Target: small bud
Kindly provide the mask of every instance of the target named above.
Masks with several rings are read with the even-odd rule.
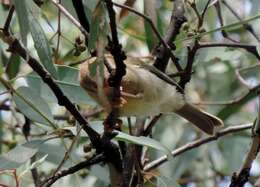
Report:
[[[184,24],[183,22],[182,28],[184,31],[188,31],[190,26],[189,25],[186,21]]]
[[[86,46],[84,44],[80,44],[78,47],[78,49],[80,52],[84,52],[86,50]]]
[[[79,36],[75,38],[75,39],[76,44],[80,44],[79,45],[83,43],[83,41],[81,37]]]
[[[83,151],[86,153],[90,152],[92,150],[92,146],[89,144],[87,144],[83,146]]]

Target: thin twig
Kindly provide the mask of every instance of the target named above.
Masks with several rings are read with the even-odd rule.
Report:
[[[252,26],[253,25],[251,25],[247,23],[243,24],[244,28],[253,35],[258,42],[260,42],[260,39],[254,30]],[[230,11],[239,21],[242,21],[242,19],[236,11],[224,0],[222,0],[223,3]]]
[[[113,76],[111,79],[112,86],[117,89],[118,87],[118,92],[120,92],[120,91],[119,86],[120,88],[122,78],[126,73],[126,66],[124,63],[125,58],[126,60],[126,56],[123,50],[122,51],[122,46],[119,42],[117,30],[117,26],[116,21],[115,12],[113,8],[113,4],[111,0],[105,0],[107,7],[108,12],[110,20],[110,27],[111,31],[112,41],[109,41],[109,50],[111,53],[114,59],[116,68]],[[120,93],[115,95],[120,96]]]
[[[207,3],[204,8],[202,14],[201,13],[202,22],[201,27],[202,25],[204,20],[205,14],[207,10],[209,7],[211,0],[208,0]]]
[[[221,130],[214,135],[209,137],[196,140],[192,142],[186,144],[172,151],[171,153],[173,157],[177,156],[185,152],[198,147],[205,144],[216,140],[223,136],[233,133],[239,132],[244,130],[252,128],[253,124],[247,124],[243,125],[240,125],[228,127],[222,130]],[[164,163],[168,160],[166,155],[163,156],[149,163],[144,167],[144,171],[149,171],[159,166]]]
[[[161,118],[162,114],[158,114],[160,115],[157,115],[154,117],[153,118],[147,126],[143,131],[142,134],[143,136],[147,136],[151,134],[149,133],[151,133],[153,128],[158,120]]]
[[[222,14],[220,1],[217,1],[214,5],[216,10],[217,16],[219,20],[221,27],[224,27],[224,23]],[[223,29],[221,31],[222,36],[227,39],[233,42],[237,43],[238,41],[235,40],[231,38],[227,32]]]
[[[200,42],[199,44],[199,48],[217,47],[225,47],[240,48],[244,49],[249,52],[253,54],[258,60],[260,60],[260,56],[255,45],[244,44],[242,43],[210,43]]]
[[[61,32],[61,12],[59,8],[58,11],[58,21],[57,36],[57,41],[56,52],[58,55],[59,51],[60,44]],[[59,4],[60,2],[60,0],[59,0]]]
[[[90,31],[89,21],[88,21],[84,11],[84,4],[83,6],[82,0],[72,0],[73,5],[75,10],[77,14],[77,16],[83,28],[88,32]]]
[[[80,30],[85,36],[87,38],[89,34],[88,33],[81,25],[67,10],[56,0],[51,0],[51,1],[65,16]]]
[[[46,186],[44,187],[49,187],[53,184],[59,179],[68,175],[70,175],[77,172],[78,171],[82,169],[84,169],[90,166],[101,162],[105,160],[104,156],[101,154],[99,155],[97,155],[90,159],[79,163],[67,169],[63,170],[59,172],[55,175],[49,178],[48,178],[41,183],[39,187]]]
[[[61,168],[67,160],[69,157],[72,151],[75,144],[78,139],[80,133],[82,129],[81,127],[78,131],[76,136],[74,136],[74,137],[68,149],[68,151],[67,149],[62,160],[57,167],[53,173],[52,176],[56,176],[55,175]]]
[[[207,101],[191,102],[191,103],[195,105],[232,105],[238,103],[244,99],[246,97],[247,97],[250,92],[251,91],[246,91],[248,92],[244,94],[234,99],[233,99],[226,101]]]
[[[238,173],[234,173],[232,177],[230,187],[242,187],[247,182],[250,175],[250,171],[253,163],[257,156],[259,152],[260,142],[260,109],[258,109],[258,115],[252,128],[252,142],[249,150],[243,163],[239,172]],[[260,102],[260,94],[258,98],[259,100],[259,104]]]
[[[111,38],[113,39],[108,38],[108,49],[112,55],[114,59],[115,65],[115,71],[110,74],[109,81],[110,86],[113,87],[112,101],[116,102],[119,101],[120,103],[121,91],[121,82],[123,77],[126,73],[126,66],[124,62],[126,56],[123,50],[122,51],[122,46],[119,42],[117,30],[116,17],[115,12],[113,6],[112,0],[104,0],[108,12],[109,18],[109,22],[111,33]],[[118,146],[114,145],[114,153],[118,153],[110,156],[111,159],[109,160],[111,164],[109,165],[110,173],[110,181],[112,187],[119,187],[123,185],[123,162],[120,154],[124,155],[123,151],[120,153]],[[111,129],[115,127],[118,115],[119,108],[113,105],[112,106],[112,113],[111,111],[104,123],[104,134],[101,138],[109,142],[113,136],[111,133]],[[119,141],[119,145],[124,151],[125,144]]]
[[[184,8],[183,1],[181,0],[175,0],[174,3],[170,23],[168,29],[164,38],[164,40],[168,45],[172,46],[176,38],[180,31],[182,24],[187,21],[186,17],[184,15]],[[154,66],[156,67],[163,72],[165,72],[170,56],[170,54],[167,48],[162,44],[157,48],[155,63],[154,61]],[[178,71],[182,71],[182,68],[178,62],[178,60],[176,57],[174,61],[173,61]]]
[[[169,51],[170,55],[171,58],[173,62],[176,62],[176,58],[171,51],[172,50],[169,45],[165,42],[163,38],[159,32],[151,19],[151,18],[144,14],[126,5],[118,4],[120,3],[113,2],[114,5],[123,9],[125,9],[141,17],[149,23],[153,31],[159,40],[162,45]],[[176,64],[176,67],[180,72],[181,68],[179,65],[180,64]]]
[[[3,31],[7,33],[8,33],[9,28],[11,23],[12,17],[15,9],[14,5],[12,5],[9,11],[6,21],[4,25]]]
[[[237,68],[235,71],[237,79],[238,79],[241,84],[245,86],[248,90],[251,90],[253,87],[249,85],[247,81],[241,76],[239,71]]]

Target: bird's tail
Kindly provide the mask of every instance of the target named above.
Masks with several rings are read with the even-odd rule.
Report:
[[[219,126],[223,126],[223,121],[217,117],[206,112],[197,108],[198,107],[193,106],[190,104],[185,104],[182,108],[175,112],[192,123],[197,127],[203,131],[208,134],[214,134],[214,128]]]

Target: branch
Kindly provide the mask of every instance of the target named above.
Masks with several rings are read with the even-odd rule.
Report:
[[[68,175],[69,175],[73,174],[82,169],[84,169],[88,167],[101,162],[105,160],[104,156],[101,154],[99,155],[97,155],[90,159],[79,163],[67,169],[63,170],[59,172],[55,175],[47,179],[38,186],[40,187],[44,187],[42,186],[49,187],[53,184],[59,179]]]
[[[177,156],[185,152],[198,147],[205,144],[210,142],[215,141],[221,137],[229,134],[239,132],[248,129],[252,128],[253,124],[246,124],[244,125],[240,125],[228,127],[216,133],[215,135],[200,139],[194,141],[186,144],[172,151],[171,153],[173,157]],[[166,155],[165,155],[149,163],[144,167],[144,171],[149,171],[159,166],[164,163],[168,160]]]
[[[249,151],[239,172],[238,173],[238,174],[235,172],[232,177],[230,187],[245,186],[243,185],[247,182],[250,175],[250,172],[252,165],[258,154],[260,145],[260,122],[259,118],[257,118],[256,122],[255,120],[256,126],[255,130],[253,125],[253,133],[251,146]],[[258,117],[260,117],[260,113],[259,111],[259,115]]]
[[[3,31],[6,33],[8,33],[9,28],[11,23],[12,17],[15,9],[14,5],[12,5],[9,11],[6,21],[4,25]]]
[[[86,38],[88,38],[88,34],[89,35],[87,31],[87,30],[84,29],[81,25],[67,10],[56,0],[51,0],[52,3],[67,17],[79,30],[83,33]]]
[[[157,122],[162,116],[162,114],[160,114],[155,116],[154,116],[147,126],[143,131],[144,132],[139,133],[143,136],[147,136],[151,134],[153,128]]]
[[[243,26],[246,30],[252,34],[259,43],[260,41],[260,40],[253,28],[252,25],[248,24],[249,23],[244,23]],[[230,11],[239,21],[242,21],[241,17],[239,16],[237,12],[235,12],[235,10],[224,0],[222,1],[223,3]]]
[[[95,109],[91,111],[87,112],[83,112],[82,115],[85,117],[83,118],[88,118],[97,116],[102,112],[105,110],[102,108],[98,109]],[[75,120],[76,119],[72,119],[71,116],[65,114],[57,115],[59,114],[55,115],[54,114],[54,118],[55,120],[68,121],[69,123],[73,123]],[[1,106],[1,103],[0,105],[0,109],[1,111],[1,107],[4,108],[5,106]]]
[[[244,100],[244,99],[248,97],[248,95],[252,95],[249,93],[252,91],[247,91],[247,93],[245,93],[242,95],[233,99],[225,101],[206,101],[192,102],[192,104],[197,105],[230,105],[237,104]]]
[[[85,119],[80,113],[74,105],[64,94],[57,84],[56,84],[51,76],[43,67],[38,61],[28,54],[25,48],[23,48],[19,41],[17,39],[10,35],[6,35],[1,29],[0,32],[0,37],[5,43],[9,45],[8,51],[19,55],[23,58],[36,73],[40,76],[43,81],[44,82],[48,85],[55,95],[58,101],[58,104],[65,107],[75,118],[79,123],[88,135],[94,147],[100,150],[101,147],[100,136],[97,132],[90,127],[88,123]]]
[[[216,10],[217,16],[219,20],[221,28],[222,27],[224,27],[224,23],[222,14],[220,1],[217,1],[214,5]],[[230,37],[227,32],[223,29],[222,31],[221,29],[221,33],[223,37],[233,42],[237,42],[235,43],[239,42],[235,40]]]
[[[84,7],[82,1],[83,0],[72,0],[73,5],[80,23],[87,32],[91,31],[90,30],[89,26],[89,22],[86,16],[84,11]]]
[[[183,90],[185,89],[185,85],[190,81],[192,72],[192,68],[195,56],[199,46],[198,40],[195,40],[195,42],[193,46],[193,47],[188,46],[188,48],[187,46],[188,52],[187,63],[183,74],[181,74],[181,75],[179,83],[178,83]]]
[[[260,142],[260,110],[258,107],[258,115],[256,119],[252,128],[252,141],[251,146],[240,170],[238,173],[234,172],[232,177],[230,187],[245,186],[243,185],[247,182],[250,175],[250,171],[253,163],[257,156],[259,152]],[[258,93],[258,99],[260,105],[260,93]]]
[[[9,45],[8,51],[21,56],[29,65],[41,78],[50,88],[53,92],[58,100],[58,104],[65,107],[74,117],[79,123],[83,129],[88,135],[92,144],[97,151],[99,153],[103,152],[105,157],[108,164],[112,163],[115,169],[120,172],[122,171],[122,164],[120,154],[117,147],[114,143],[109,140],[112,138],[105,135],[101,138],[99,134],[95,130],[90,127],[88,123],[85,119],[80,113],[71,101],[67,98],[59,87],[54,81],[51,76],[43,67],[38,61],[28,54],[26,50],[25,50],[17,39],[0,29],[0,37],[3,41]]]
[[[173,62],[177,62],[177,59],[176,58],[171,51],[171,49],[169,45],[165,42],[163,38],[160,34],[156,27],[151,19],[151,18],[144,14],[139,12],[136,10],[128,6],[120,4],[113,2],[114,5],[123,9],[125,9],[141,17],[149,23],[154,33],[157,37],[162,45],[168,50],[170,57],[171,58]],[[181,66],[180,68],[179,64],[175,64],[178,70],[181,71]]]
[[[183,1],[181,0],[175,0],[174,2],[174,6],[171,17],[170,23],[165,37],[164,40],[167,44],[171,46],[176,37],[179,33],[180,30],[183,23],[187,21],[186,17],[184,16],[184,12]],[[163,72],[165,72],[169,59],[170,55],[169,51],[162,44],[158,47],[156,55],[156,59],[153,65]],[[179,64],[177,59],[175,57],[175,61],[174,62],[176,67],[178,71],[182,71],[182,67]]]
[[[179,85],[183,88],[181,89],[185,89],[185,85],[191,80],[192,70],[193,65],[196,53],[199,48],[199,38],[197,38],[194,43],[192,47],[188,46],[187,48],[188,50],[188,54],[187,63],[184,72],[180,77]],[[191,2],[190,5],[191,7],[194,11],[197,16],[198,20],[197,27],[197,31],[195,32],[199,32],[200,29],[203,25],[204,18],[210,2],[212,0],[208,0],[206,4],[202,13],[203,14],[200,14],[197,8],[196,3],[195,1]]]
[[[257,50],[256,46],[247,44],[237,43],[199,43],[199,48],[216,47],[225,47],[240,48],[244,49],[249,52],[253,54],[258,60],[260,60],[260,56]]]
[[[115,12],[113,8],[113,4],[111,0],[105,0],[109,16],[110,20],[110,27],[111,31],[112,41],[109,41],[109,50],[113,56],[115,63],[116,68],[115,71],[114,76],[113,74],[110,80],[111,80],[111,86],[119,89],[119,88],[121,84],[122,77],[126,74],[126,69],[125,71],[126,65],[124,64],[124,60],[127,58],[123,50],[122,52],[122,46],[119,42],[118,36],[117,29],[116,21]],[[120,96],[120,92],[118,95]]]
[[[244,95],[239,98],[232,103],[232,101],[225,107],[220,110],[217,115],[217,116],[221,116],[221,119],[224,120],[226,119],[232,114],[236,111],[238,111],[241,107],[241,106],[257,96],[256,92],[260,89],[260,85],[258,85],[254,87],[249,89],[249,91]],[[249,88],[248,85],[247,88]]]

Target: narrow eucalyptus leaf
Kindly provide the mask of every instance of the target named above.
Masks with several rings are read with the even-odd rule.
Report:
[[[53,125],[53,117],[50,109],[47,103],[36,93],[31,89],[28,87],[19,87],[16,91],[14,96],[14,100],[17,107],[22,113],[32,120],[43,124]]]
[[[34,140],[24,144],[16,146],[15,148],[11,150],[7,153],[0,156],[0,170],[16,169],[18,168],[26,162],[39,151],[38,150],[39,145],[43,142],[40,140]]]
[[[27,43],[27,35],[29,31],[29,22],[27,10],[27,4],[25,0],[13,0],[14,6],[15,6],[15,10],[17,14],[20,31],[20,33],[22,40],[23,43],[26,47]]]
[[[13,53],[10,57],[6,68],[6,72],[9,78],[10,79],[11,79],[15,78],[18,73],[19,73],[21,61],[19,55]]]
[[[52,60],[52,53],[46,36],[45,33],[37,19],[36,20],[30,11],[28,11],[29,15],[29,20],[30,26],[29,26],[32,36],[36,50],[41,62],[48,72],[55,78],[57,78],[57,72]]]
[[[137,145],[147,146],[147,147],[162,151],[166,154],[167,154],[168,159],[171,159],[172,157],[170,150],[165,146],[163,145],[159,142],[154,139],[142,136],[139,137],[133,136],[130,135],[119,131],[115,131],[118,133],[115,139],[128,142],[130,143],[139,144]]]
[[[61,66],[56,66],[57,68],[58,80],[54,80],[62,90],[67,97],[74,103],[81,105],[90,105],[95,106],[96,104],[86,93],[83,88],[79,85],[78,76],[78,69],[67,66],[59,65]],[[47,102],[52,103],[57,103],[57,100],[55,96],[48,86],[43,82],[39,76],[34,73],[32,73],[27,76],[26,75],[26,80],[30,88],[47,101]]]
[[[157,187],[169,187],[171,186],[176,187],[180,187],[180,186],[176,181],[171,178],[163,176],[156,176],[157,182]]]
[[[157,15],[156,4],[156,0],[144,0],[144,14],[148,16],[156,27],[157,24]],[[153,31],[151,25],[146,21],[144,21],[145,31],[146,35],[146,39],[147,45],[150,51],[156,46],[158,42],[158,38],[157,37]]]

